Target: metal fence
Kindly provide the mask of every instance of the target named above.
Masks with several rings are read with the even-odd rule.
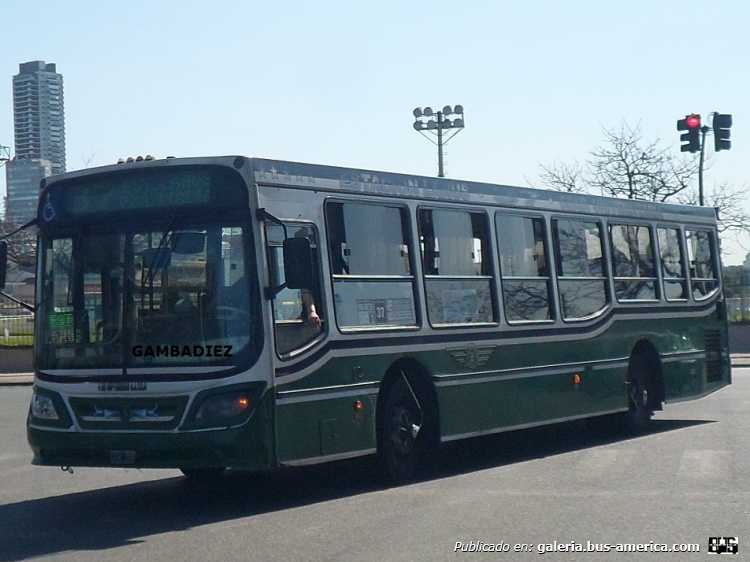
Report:
[[[730,323],[750,324],[750,276],[744,275],[739,278],[730,279],[726,279],[724,288],[726,297],[727,316]]]
[[[7,346],[29,346],[33,345],[34,333],[34,314],[23,307],[1,296],[0,297],[0,347]]]

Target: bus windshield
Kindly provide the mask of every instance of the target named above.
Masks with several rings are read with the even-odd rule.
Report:
[[[40,268],[41,278],[38,310],[38,369],[102,368],[133,368],[154,366],[225,365],[251,341],[249,287],[245,264],[245,228],[232,224],[175,223],[157,228],[128,228],[102,230],[80,227],[59,235],[41,237]]]

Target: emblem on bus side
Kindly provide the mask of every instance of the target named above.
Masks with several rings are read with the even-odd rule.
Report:
[[[484,366],[490,358],[496,346],[492,345],[475,346],[471,343],[464,347],[458,347],[446,348],[446,351],[451,354],[454,359],[461,365],[473,370]]]

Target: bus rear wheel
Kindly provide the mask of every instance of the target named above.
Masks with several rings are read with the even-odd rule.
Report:
[[[200,468],[184,468],[180,469],[184,476],[188,478],[190,481],[201,482],[207,482],[215,480],[222,476],[226,469],[223,467],[204,467]]]
[[[634,432],[641,432],[645,431],[649,424],[654,412],[649,396],[652,383],[648,361],[641,356],[635,356],[631,360],[628,372],[628,380],[627,384],[628,392],[628,402],[629,410],[626,415],[626,425],[628,429]]]

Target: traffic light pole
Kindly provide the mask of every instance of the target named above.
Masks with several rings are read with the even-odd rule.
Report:
[[[704,198],[703,175],[704,162],[705,144],[705,140],[709,127],[704,125],[701,129],[701,148],[700,153],[698,175],[699,197],[699,205],[704,207]]]
[[[691,114],[677,121],[677,131],[687,131],[679,136],[682,143],[679,151],[694,153],[700,151],[698,174],[699,200],[699,206],[705,206],[703,180],[703,175],[705,151],[705,141],[709,127],[705,125],[701,126],[701,119],[699,114]],[[727,150],[731,149],[730,131],[732,124],[732,115],[713,112],[712,126],[713,130],[715,151]]]

